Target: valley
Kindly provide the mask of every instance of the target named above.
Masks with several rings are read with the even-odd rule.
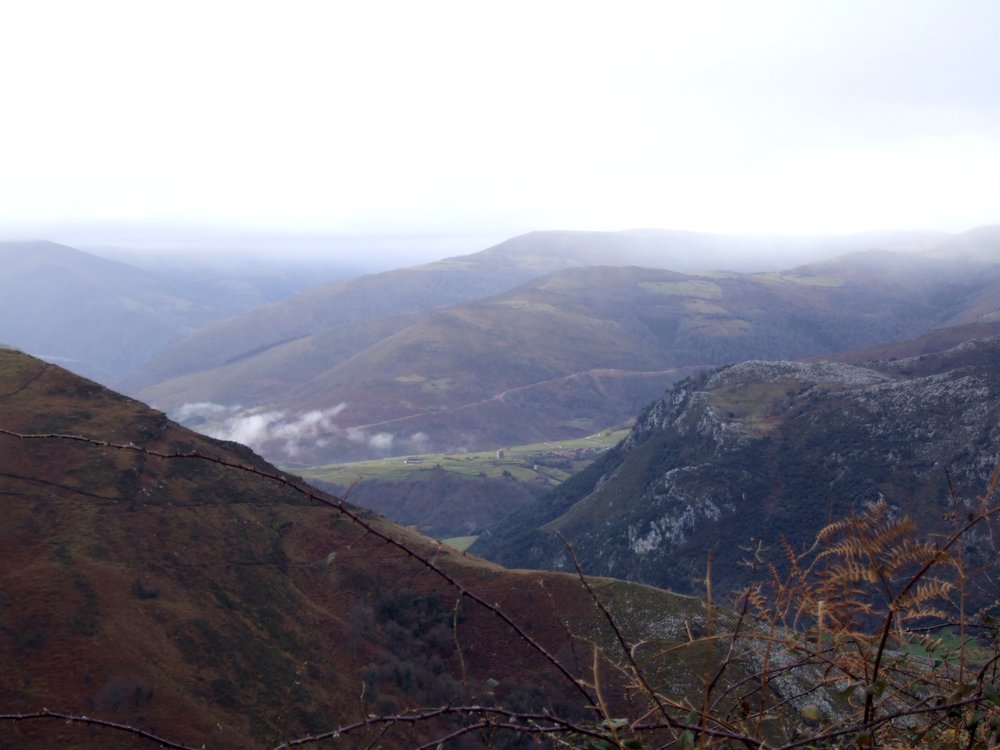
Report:
[[[140,403],[14,350],[0,349],[0,394],[4,416],[0,436],[0,520],[5,544],[0,617],[0,716],[5,742],[20,747],[146,746],[244,748],[344,735],[352,743],[404,748],[469,736],[474,747],[488,729],[491,746],[513,747],[526,737],[607,739],[610,719],[647,701],[632,694],[621,646],[634,641],[672,654],[644,658],[643,681],[664,696],[698,689],[699,642],[707,622],[700,600],[625,582],[552,573],[509,571],[434,542],[283,474],[245,448],[193,434]],[[732,663],[733,680],[755,668],[748,650]],[[652,742],[670,732],[670,724],[637,730]],[[603,671],[599,696],[587,679]]]
[[[891,711],[918,712],[935,695],[941,721],[966,722],[964,707],[947,703],[957,677],[928,660],[925,694],[908,692],[909,654],[950,648],[979,665],[988,663],[994,614],[1000,393],[1000,229],[988,227],[959,235],[919,234],[809,245],[806,265],[721,271],[703,268],[729,240],[681,233],[539,233],[476,254],[320,286],[225,319],[216,307],[192,333],[117,377],[139,401],[10,347],[0,347],[0,528],[9,563],[0,574],[1,711],[17,746],[103,747],[118,730],[177,747],[273,747],[292,739],[311,745],[340,734],[383,747],[515,747],[526,738],[609,747],[739,743],[794,748],[800,737],[865,736],[872,719],[818,676],[823,669],[856,682],[857,659],[886,658]],[[928,616],[974,629],[932,642],[919,634]],[[674,262],[700,249],[704,256],[686,269],[601,264],[609,259]],[[982,673],[969,704],[989,716],[998,711]],[[899,617],[892,646],[866,651],[872,632]],[[824,609],[835,586],[868,593]],[[830,652],[811,649],[818,635],[836,626]],[[793,666],[780,675],[762,655],[773,650]],[[764,686],[740,702],[731,691],[749,682]],[[772,725],[753,720],[777,701]],[[953,580],[972,582],[956,602]],[[833,245],[852,252],[823,257]]]
[[[6,563],[0,570],[0,655],[0,717],[5,741],[19,747],[281,747],[346,739],[351,745],[495,747],[588,742],[598,747],[645,747],[681,742],[722,749],[731,742],[792,750],[806,736],[819,742],[842,737],[908,737],[914,727],[937,743],[951,732],[973,732],[999,710],[982,668],[966,699],[951,698],[958,683],[948,663],[958,655],[974,669],[992,661],[988,640],[953,634],[937,640],[899,626],[888,649],[864,655],[878,631],[860,623],[826,625],[838,640],[814,646],[809,588],[791,588],[804,630],[785,619],[780,589],[772,611],[757,592],[754,618],[725,609],[711,601],[610,578],[504,568],[424,537],[281,473],[243,446],[200,437],[140,403],[15,350],[0,348],[0,504]],[[844,536],[844,563],[918,583],[926,572],[945,568],[940,545],[917,542],[906,522],[877,504],[856,519],[862,529],[877,529],[873,543],[831,526],[827,539]],[[876,629],[925,617],[922,607],[942,595],[939,583],[906,600],[886,597],[880,582],[866,573],[853,582]],[[723,389],[719,405],[751,435],[767,430],[775,402],[764,409],[739,397],[742,382],[723,369],[708,381]],[[994,359],[995,350],[972,342],[968,349],[897,366],[918,377],[932,377]],[[887,382],[885,374],[790,364],[779,370],[780,391],[811,372],[848,388]],[[968,531],[952,538],[980,544],[992,535],[1000,473],[995,472],[980,505],[969,505]],[[883,716],[910,718],[902,728],[867,718],[851,697],[874,684]],[[646,411],[626,441],[591,466],[604,466],[661,421],[662,406]],[[888,558],[869,545],[907,535],[906,560]],[[858,661],[874,658],[883,666],[879,680],[857,681]],[[870,563],[854,562],[849,551],[860,542],[876,556]],[[808,585],[841,586],[836,567]],[[966,613],[960,623],[983,628],[981,614]],[[915,659],[910,653],[944,654],[948,661]],[[767,725],[755,720],[760,705],[770,705]],[[775,369],[751,363],[752,378]],[[587,469],[559,486],[578,486]],[[827,676],[848,688],[827,687]],[[921,689],[911,687],[915,668]]]
[[[326,284],[206,326],[114,381],[188,426],[214,437],[239,442],[337,492],[351,490],[360,502],[439,538],[474,535],[527,506],[585,465],[577,460],[503,464],[479,459],[518,445],[568,444],[633,418],[674,384],[718,365],[742,361],[877,357],[905,341],[964,325],[988,326],[1000,313],[1000,232],[993,226],[955,235],[917,232],[815,239],[730,237],[661,231],[607,233],[541,232],[520,236],[478,253]],[[47,245],[45,254],[129,275],[133,287],[147,272]],[[738,260],[742,251],[758,270],[711,271],[713,263]],[[58,324],[67,337],[99,352],[73,331],[89,321],[78,316]],[[19,277],[23,297],[46,298],[33,284],[28,261]],[[127,331],[114,339],[117,350],[129,349]],[[806,265],[781,267],[781,261],[809,259]],[[611,261],[646,265],[594,265]],[[144,345],[157,340],[144,331]]]
[[[1000,1],[955,1],[532,3],[19,1],[0,5],[0,536],[0,750],[1000,750],[1000,138]]]
[[[472,452],[416,455],[312,468],[294,472],[317,486],[379,512],[399,523],[414,526],[423,533],[437,538],[462,537],[468,544],[483,529],[497,522],[592,463],[595,458],[625,438],[629,429],[606,430],[581,439],[502,448],[491,452]]]

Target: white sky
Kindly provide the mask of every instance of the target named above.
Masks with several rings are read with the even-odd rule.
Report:
[[[0,231],[62,223],[136,222],[252,231],[394,235],[511,235],[534,229],[615,229],[657,227],[725,232],[821,232],[905,228],[960,230],[1000,221],[1000,1],[859,0],[516,2],[222,0],[0,0]]]

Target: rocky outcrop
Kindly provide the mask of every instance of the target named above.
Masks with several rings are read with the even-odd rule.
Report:
[[[494,530],[472,549],[509,565],[560,567],[561,535],[571,543],[587,571],[630,578],[683,591],[699,590],[710,554],[714,560],[713,576],[723,589],[743,581],[739,563],[753,544],[777,547],[783,538],[795,547],[809,543],[820,527],[882,496],[928,528],[940,527],[945,517],[977,501],[1000,454],[1000,336],[966,342],[942,352],[860,365],[831,362],[745,362],[681,381],[644,412],[626,441],[576,480],[572,496],[557,497],[553,513],[533,528],[511,524]],[[970,552],[987,557],[986,549]]]

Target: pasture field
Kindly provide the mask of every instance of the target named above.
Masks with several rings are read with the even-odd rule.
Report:
[[[472,477],[501,478],[508,477],[525,482],[544,482],[552,486],[558,485],[570,475],[588,466],[596,456],[620,442],[628,433],[628,428],[623,426],[593,434],[584,438],[546,442],[526,445],[503,447],[488,451],[437,453],[407,456],[395,456],[382,459],[296,469],[292,472],[308,479],[316,479],[345,487],[369,479],[396,481],[419,478],[422,473],[438,469]]]

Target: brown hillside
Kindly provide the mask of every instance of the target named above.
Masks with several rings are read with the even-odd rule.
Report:
[[[0,525],[4,554],[0,584],[0,710],[3,747],[124,747],[130,737],[103,728],[43,718],[13,722],[8,717],[50,710],[128,724],[191,747],[270,747],[286,740],[416,708],[476,703],[587,718],[585,689],[554,667],[542,648],[577,677],[589,674],[593,644],[614,654],[606,625],[576,578],[558,574],[508,571],[433,543],[375,516],[300,486],[240,446],[212,441],[172,424],[164,415],[60,369],[11,350],[0,350]],[[699,602],[636,585],[594,581],[631,639],[676,640],[703,618]],[[414,747],[461,727],[468,717],[455,715],[401,727],[377,724],[352,732],[348,746],[368,746],[382,731],[380,747]],[[683,668],[669,675],[673,690],[693,676]],[[614,679],[606,688],[615,703]]]

